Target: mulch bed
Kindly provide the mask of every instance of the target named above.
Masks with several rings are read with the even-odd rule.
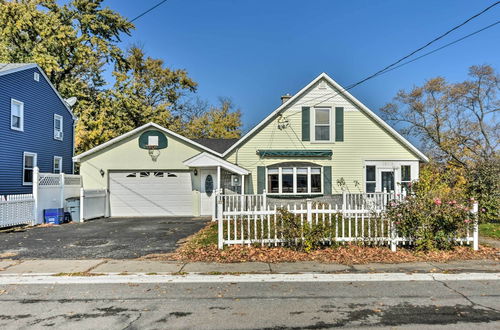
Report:
[[[165,254],[151,254],[140,259],[159,260],[174,260],[188,262],[217,262],[224,263],[257,262],[275,263],[280,262],[313,261],[326,263],[353,264],[378,263],[399,263],[425,261],[444,262],[455,260],[469,260],[486,259],[500,261],[500,249],[480,245],[479,251],[473,251],[471,247],[465,246],[457,246],[453,250],[420,252],[405,248],[398,247],[397,252],[392,252],[389,247],[383,246],[379,247],[361,246],[355,244],[330,247],[309,252],[296,251],[285,247],[263,247],[234,245],[226,247],[219,251],[215,243],[200,246],[199,241],[207,236],[211,225],[208,225],[198,233],[188,238],[184,244],[173,253]]]

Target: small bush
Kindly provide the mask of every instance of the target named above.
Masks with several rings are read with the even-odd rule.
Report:
[[[280,209],[278,209],[278,213],[281,220],[278,230],[279,235],[281,235],[285,241],[286,246],[298,251],[310,252],[321,247],[322,243],[326,237],[329,237],[332,229],[322,222],[317,221],[310,223],[305,219],[301,219],[300,215],[296,215],[283,208]]]
[[[390,202],[385,215],[394,222],[399,236],[413,239],[417,250],[450,249],[454,244],[453,238],[465,237],[467,229],[472,223],[474,219],[470,213],[474,199],[468,199],[464,198],[463,182],[457,181],[456,173],[449,171],[439,171],[432,167],[427,167],[422,171],[419,181],[412,184],[412,192],[403,202]]]

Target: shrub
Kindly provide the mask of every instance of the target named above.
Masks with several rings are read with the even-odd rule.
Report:
[[[385,215],[394,222],[399,235],[413,240],[417,250],[449,249],[454,245],[453,238],[465,236],[466,230],[473,220],[470,213],[474,199],[466,199],[463,180],[451,171],[445,171],[430,166],[423,169],[419,181],[412,184],[412,193],[401,202],[394,201],[390,202]]]
[[[324,238],[328,237],[330,233],[330,228],[321,222],[308,223],[306,219],[301,220],[300,215],[296,215],[281,207],[278,211],[278,215],[281,220],[278,227],[278,235],[281,235],[285,241],[285,245],[295,250],[309,252],[320,247]]]

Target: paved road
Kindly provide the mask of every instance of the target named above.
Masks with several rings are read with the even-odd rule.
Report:
[[[117,218],[99,219],[82,223],[67,224],[43,228],[37,227],[21,231],[0,233],[0,255],[6,255],[10,258],[17,259],[96,259],[101,258],[124,259],[135,258],[154,253],[166,253],[175,251],[177,241],[194,233],[203,227],[207,219],[180,217],[173,218],[162,217],[158,218]]]
[[[377,326],[414,329],[438,327],[469,329],[474,328],[500,328],[500,281],[457,281],[347,282],[203,283],[102,284],[42,285],[0,285],[0,329],[25,329],[50,327],[54,329],[244,329],[323,329],[343,326],[355,328]]]

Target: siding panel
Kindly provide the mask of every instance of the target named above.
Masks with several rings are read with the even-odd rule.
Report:
[[[7,194],[30,193],[32,189],[31,186],[22,186],[23,151],[37,153],[37,164],[42,172],[52,172],[54,155],[63,157],[63,172],[72,174],[73,166],[72,162],[73,150],[73,121],[72,116],[41,74],[39,83],[33,79],[34,72],[39,70],[34,68],[0,76],[0,194]],[[24,133],[10,129],[10,108],[11,98],[24,102]],[[63,129],[64,135],[63,142],[53,139],[53,114],[60,114],[63,118]]]

